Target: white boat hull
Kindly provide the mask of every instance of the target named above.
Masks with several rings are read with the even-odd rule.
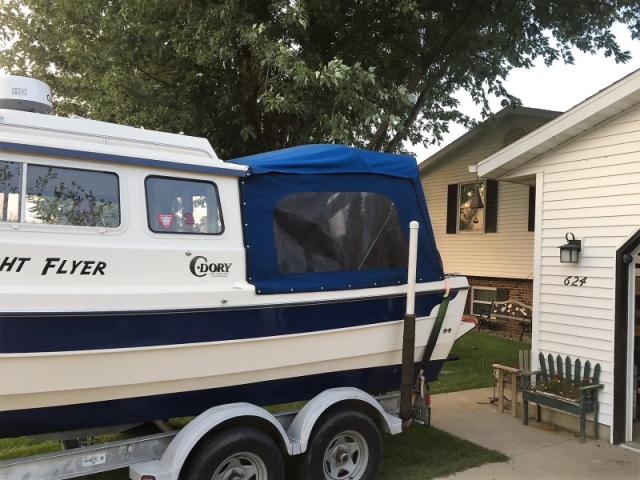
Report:
[[[332,386],[350,385],[368,390],[379,388],[390,390],[399,388],[403,322],[399,319],[355,326],[293,334],[271,335],[242,339],[133,347],[5,354],[0,355],[0,417],[4,435],[55,431],[57,423],[43,422],[47,412],[53,418],[64,411],[66,429],[83,428],[199,413],[199,402],[189,405],[187,400],[180,400],[179,394],[207,397],[209,406],[216,404],[216,396],[222,402],[245,400],[266,404],[307,399],[311,393],[304,386],[292,388],[277,385],[293,385],[293,381],[328,383]],[[437,375],[456,338],[468,330],[460,321],[466,298],[466,279],[453,280],[455,293],[449,305],[438,341],[430,360],[430,376]],[[417,317],[414,361],[420,362],[440,305],[435,305],[428,315]],[[129,413],[121,418],[112,406],[146,399],[148,407],[134,415],[135,408],[128,408]],[[418,297],[442,297],[439,289],[427,295],[422,284]],[[86,413],[96,408],[102,411],[99,417],[86,417]],[[246,310],[246,316],[259,315],[260,307]],[[163,409],[152,408],[154,398],[168,407]],[[350,303],[357,302],[354,292],[349,292]],[[182,405],[173,410],[171,398]],[[34,419],[31,425],[24,423],[26,418]],[[135,315],[129,314],[129,322],[134,321]],[[189,315],[184,313],[184,322],[188,321]],[[12,419],[20,418],[18,426]],[[393,300],[402,302],[402,296]]]

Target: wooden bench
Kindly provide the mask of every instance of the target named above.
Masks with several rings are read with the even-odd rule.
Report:
[[[573,369],[570,357],[566,357],[564,362],[558,354],[555,361],[550,353],[547,359],[540,353],[540,370],[533,372],[525,372],[522,377],[523,417],[523,424],[528,425],[528,402],[536,403],[536,420],[540,422],[540,407],[545,407],[575,415],[579,417],[580,443],[585,443],[586,414],[594,413],[594,438],[598,440],[598,391],[605,386],[599,383],[600,365],[596,364],[592,373],[590,361],[586,361],[583,370],[579,358],[574,361]],[[560,394],[566,394],[565,390],[574,390],[577,398],[573,399],[567,398]],[[531,375],[538,375],[537,386],[531,383]]]
[[[530,371],[530,350],[519,350],[519,363],[518,367],[511,367],[498,364],[492,364],[495,372],[498,390],[497,396],[498,406],[498,413],[504,413],[505,387],[510,384],[511,396],[511,410],[513,418],[517,418],[517,393],[521,388],[521,382],[519,379],[522,373]]]
[[[514,320],[519,322],[519,326],[521,330],[520,341],[522,341],[525,332],[531,332],[532,326],[532,307],[523,303],[515,301],[493,301],[489,310],[481,310],[477,317],[478,325],[478,332],[484,326],[488,328],[494,328],[499,321],[505,321]]]

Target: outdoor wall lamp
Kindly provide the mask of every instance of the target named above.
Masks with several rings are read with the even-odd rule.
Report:
[[[579,254],[581,251],[581,240],[576,240],[573,234],[569,232],[565,237],[568,243],[559,247],[560,251],[560,259],[561,263],[577,263],[578,261]]]

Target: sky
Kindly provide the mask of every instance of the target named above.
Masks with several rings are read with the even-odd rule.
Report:
[[[524,107],[552,110],[564,112],[591,96],[632,72],[640,68],[640,40],[632,41],[628,30],[624,25],[619,25],[613,30],[622,49],[631,51],[632,59],[625,64],[616,64],[612,58],[605,58],[604,54],[589,55],[574,51],[575,62],[572,66],[558,62],[547,68],[541,60],[536,62],[535,68],[513,70],[507,78],[505,85],[510,93],[520,98]],[[444,137],[443,143],[427,148],[420,146],[407,146],[410,152],[415,155],[419,163],[464,134],[467,130],[463,127],[456,125],[449,125],[450,133]],[[462,92],[458,97],[463,112],[480,121],[480,109]],[[501,110],[500,102],[497,98],[491,105],[493,112]]]

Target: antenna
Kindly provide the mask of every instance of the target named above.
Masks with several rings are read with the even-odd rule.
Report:
[[[52,112],[51,90],[47,84],[41,81],[27,77],[15,76],[0,76],[0,109],[6,109],[37,113],[48,114]]]

